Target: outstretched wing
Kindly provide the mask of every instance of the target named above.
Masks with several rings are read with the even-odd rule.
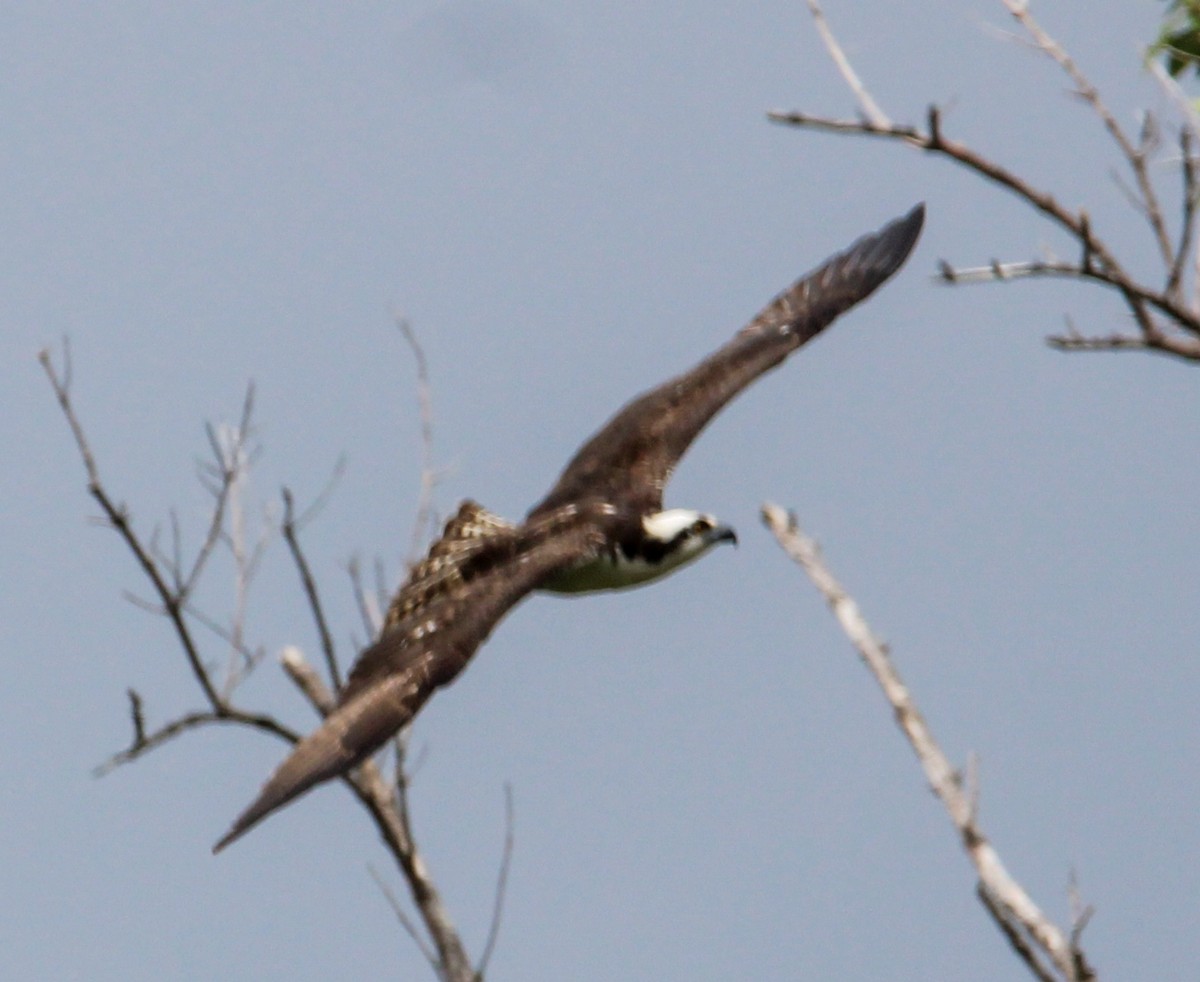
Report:
[[[360,655],[337,707],[318,729],[298,743],[213,851],[218,852],[273,812],[322,782],[344,774],[375,751],[412,719],[436,690],[454,680],[505,614],[547,577],[598,552],[605,544],[611,517],[603,510],[584,511],[572,505],[518,529],[504,523],[468,549],[461,531],[471,522],[462,510],[398,594],[380,638]],[[438,586],[421,587],[441,561]]]
[[[688,372],[670,380],[628,403],[575,454],[546,498],[529,513],[531,519],[571,502],[597,496],[648,512],[661,509],[663,489],[680,457],[711,418],[744,388],[830,324],[839,315],[867,297],[901,267],[916,242],[924,220],[924,205],[918,205],[903,217],[862,238],[781,293],[734,338]]]

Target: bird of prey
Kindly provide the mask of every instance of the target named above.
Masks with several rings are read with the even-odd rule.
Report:
[[[624,588],[655,580],[697,559],[719,543],[736,541],[733,530],[698,510],[662,507],[664,487],[680,458],[712,417],[741,391],[881,285],[903,264],[914,246],[924,221],[923,204],[874,233],[863,237],[784,291],[727,343],[690,370],[633,399],[579,449],[545,498],[518,524],[508,522],[469,500],[462,504],[424,559],[414,567],[391,603],[378,639],[361,653],[331,713],[314,732],[299,742],[213,850],[219,851],[270,814],[320,783],[348,773],[411,721],[434,692],[455,679],[506,613],[531,592],[575,593]]]

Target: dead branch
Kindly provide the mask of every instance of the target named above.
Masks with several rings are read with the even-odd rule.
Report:
[[[839,623],[879,685],[893,711],[898,724],[916,754],[931,787],[951,817],[963,847],[976,870],[981,890],[987,894],[985,905],[1011,942],[1015,932],[1027,949],[1036,949],[1053,965],[1063,982],[1082,982],[1093,977],[1080,971],[1087,963],[1077,945],[1042,912],[1004,866],[997,852],[980,829],[972,798],[932,734],[913,697],[900,678],[886,650],[865,621],[857,605],[824,565],[815,542],[800,531],[795,518],[776,505],[764,504],[761,517],[789,557],[802,567],[826,600]],[[1025,959],[1036,976],[1045,971],[1039,959]],[[1022,946],[1013,947],[1021,955]]]
[[[148,544],[137,534],[125,506],[118,505],[104,486],[92,451],[71,400],[70,347],[64,342],[63,369],[57,370],[47,350],[38,355],[72,433],[87,474],[89,494],[100,504],[108,526],[116,530],[151,585],[158,602],[140,601],[145,608],[170,620],[187,662],[210,708],[186,713],[155,729],[147,729],[142,696],[129,689],[132,743],[96,768],[99,775],[136,759],[186,732],[213,724],[234,724],[265,731],[294,745],[301,737],[271,716],[242,710],[216,689],[187,620],[190,615],[228,641],[233,651],[252,657],[241,626],[246,589],[266,542],[245,549],[245,529],[239,526],[240,493],[253,452],[247,447],[252,405],[252,389],[248,392],[239,426],[222,434],[210,426],[207,431],[214,462],[202,466],[200,478],[215,499],[202,543],[190,565],[184,561],[179,522],[172,521],[173,556],[163,556],[153,539]],[[366,809],[404,877],[432,945],[419,944],[423,952],[435,952],[435,972],[448,982],[477,982],[477,976],[415,842],[405,798],[394,793],[371,760],[343,779]],[[190,598],[218,544],[223,542],[233,550],[239,591],[234,622],[228,629],[195,609]],[[297,527],[313,510],[297,519],[290,494],[285,490],[284,534],[301,577],[310,608],[317,619],[333,685],[340,686],[333,646],[311,572],[298,539]],[[335,706],[335,698],[297,649],[288,649],[284,658],[284,669],[317,710],[324,715]]]
[[[1030,12],[1028,0],[1001,0],[1007,10],[1018,22],[1040,51],[1055,61],[1071,79],[1080,98],[1086,102],[1100,119],[1132,171],[1138,186],[1142,213],[1150,225],[1158,245],[1164,265],[1171,266],[1174,254],[1163,213],[1146,167],[1147,156],[1146,149],[1153,144],[1153,117],[1147,114],[1142,138],[1136,146],[1120,125],[1096,88],[1065,49],[1035,20]]]
[[[104,776],[119,766],[129,763],[188,731],[212,724],[233,724],[252,727],[279,737],[291,743],[297,742],[300,736],[268,715],[251,713],[228,707],[220,712],[207,710],[188,713],[148,733],[138,727],[136,716],[134,739],[128,748],[111,756],[92,771],[95,776]],[[141,712],[140,696],[137,703],[137,712]]]
[[[184,616],[185,593],[168,585],[163,571],[136,534],[124,505],[117,505],[104,488],[95,460],[71,400],[69,385],[71,380],[70,352],[68,344],[64,341],[64,368],[61,375],[55,370],[49,351],[39,352],[39,360],[48,378],[73,434],[88,477],[87,490],[100,506],[109,524],[123,540],[161,601],[165,614],[171,622],[192,673],[216,715],[220,715],[228,709],[217,691],[203,662]],[[181,588],[188,583],[185,578]]]
[[[944,157],[985,180],[1005,188],[1067,232],[1079,246],[1081,258],[1078,264],[1027,264],[1025,275],[1060,275],[1100,283],[1118,291],[1139,330],[1140,337],[1088,338],[1082,344],[1073,339],[1049,338],[1050,345],[1063,350],[1113,350],[1119,348],[1142,348],[1200,363],[1200,302],[1183,300],[1182,279],[1189,254],[1200,264],[1200,252],[1195,247],[1195,209],[1200,206],[1190,137],[1181,136],[1184,197],[1178,241],[1174,245],[1147,164],[1151,150],[1157,145],[1157,125],[1148,114],[1136,142],[1119,124],[1098,91],[1066,51],[1032,18],[1025,0],[1001,0],[1026,32],[1032,46],[1054,60],[1072,80],[1080,97],[1099,118],[1133,175],[1138,189],[1132,193],[1138,210],[1150,224],[1163,267],[1163,286],[1148,286],[1129,273],[1113,248],[1093,230],[1086,211],[1067,208],[1052,194],[969,146],[944,136],[940,108],[931,104],[924,127],[891,123],[849,62],[831,30],[817,0],[808,0],[817,28],[859,106],[864,108],[864,119],[838,119],[801,112],[770,112],[767,117],[777,123],[836,133],[876,136]],[[1185,114],[1181,130],[1194,132],[1195,116]],[[947,282],[961,282],[971,278],[965,275],[942,278]]]

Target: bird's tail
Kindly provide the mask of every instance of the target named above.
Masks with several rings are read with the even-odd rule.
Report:
[[[263,787],[256,799],[238,818],[228,832],[212,849],[216,854],[269,815],[320,783],[345,774],[370,756],[411,719],[434,689],[403,673],[396,673],[339,705],[314,732],[300,741]],[[379,644],[388,644],[390,635],[386,634]]]

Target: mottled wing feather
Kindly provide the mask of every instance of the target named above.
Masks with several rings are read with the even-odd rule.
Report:
[[[661,508],[663,489],[680,457],[712,417],[744,388],[830,324],[835,318],[868,296],[898,270],[913,249],[923,223],[924,207],[919,205],[903,217],[862,238],[781,293],[731,340],[688,372],[661,385],[628,403],[578,451],[546,498],[529,513],[531,518],[555,509],[567,502],[594,496],[651,511]]]
[[[477,503],[468,499],[461,504],[457,512],[447,523],[440,538],[434,542],[426,556],[415,565],[391,602],[385,618],[385,627],[395,624],[423,606],[429,598],[461,582],[464,568],[469,568],[471,559],[501,538],[516,534],[517,526],[483,508]]]
[[[392,628],[411,618],[418,626],[427,619],[418,617],[434,599],[451,595],[461,590],[474,579],[510,556],[518,545],[520,528],[467,499],[445,525],[442,535],[431,546],[426,556],[415,565],[389,605],[378,642],[363,651],[355,663],[338,699],[339,705],[345,705],[378,678],[394,670],[391,646],[382,643]]]
[[[370,755],[412,719],[432,694],[457,676],[507,612],[548,577],[573,564],[597,554],[610,536],[613,517],[606,509],[580,509],[572,504],[523,527],[492,536],[493,547],[475,551],[469,565],[442,580],[444,591],[426,594],[413,611],[386,626],[379,639],[361,654],[339,704],[316,731],[299,742],[225,836],[213,848],[218,852],[270,814],[322,782],[343,774]]]

